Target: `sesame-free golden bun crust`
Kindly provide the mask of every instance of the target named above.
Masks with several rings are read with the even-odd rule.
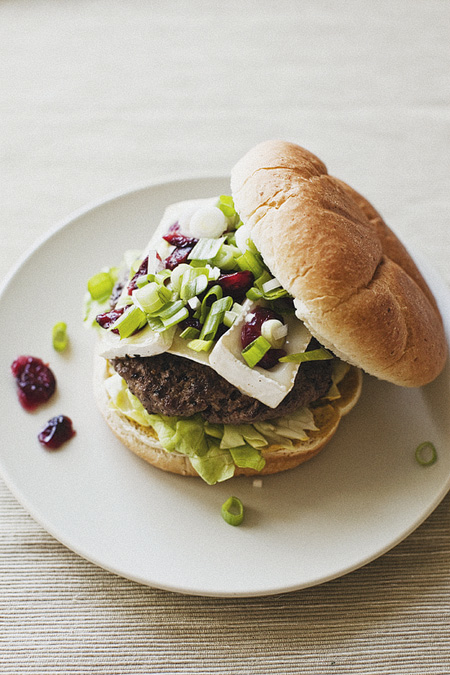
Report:
[[[435,299],[409,253],[367,200],[346,184],[328,174],[325,165],[310,152],[294,144],[281,141],[267,141],[253,148],[236,164],[231,175],[231,187],[236,209],[272,273],[294,298],[297,315],[317,339],[341,358],[377,377],[404,386],[421,386],[431,381],[441,372],[448,354],[442,321]]]
[[[293,468],[315,456],[331,440],[339,425],[341,418],[351,410],[360,396],[362,381],[361,371],[352,367],[339,386],[341,398],[334,401],[322,401],[313,406],[313,413],[318,430],[308,432],[310,437],[308,441],[297,441],[292,449],[287,449],[274,445],[262,449],[262,454],[267,464],[261,472],[236,467],[234,475],[260,475],[276,473]],[[95,399],[101,413],[109,426],[119,440],[134,453],[152,465],[166,471],[185,476],[198,476],[186,455],[165,451],[160,444],[156,434],[152,428],[140,425],[127,417],[116,408],[111,406],[105,387],[105,380],[110,376],[112,369],[107,360],[96,354],[94,358],[94,377],[93,382]]]

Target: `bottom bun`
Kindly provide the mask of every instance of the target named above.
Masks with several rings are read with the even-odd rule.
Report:
[[[317,430],[308,432],[310,438],[306,441],[295,441],[293,449],[274,444],[262,449],[261,453],[266,462],[262,471],[236,467],[234,475],[262,475],[276,473],[293,468],[315,456],[331,439],[337,430],[341,418],[353,408],[360,396],[362,384],[362,372],[352,366],[339,385],[340,398],[333,401],[320,400],[311,406]],[[130,419],[116,408],[111,406],[104,384],[110,373],[108,361],[96,354],[94,364],[94,392],[97,404],[107,423],[117,437],[127,448],[152,465],[166,471],[185,476],[199,476],[186,455],[167,451],[163,449],[154,430],[150,427],[145,427]]]

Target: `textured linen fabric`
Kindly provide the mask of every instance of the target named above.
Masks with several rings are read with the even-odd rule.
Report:
[[[181,175],[225,174],[245,151],[260,140],[277,137],[297,142],[322,157],[331,171],[370,199],[400,236],[426,257],[450,284],[450,151],[450,4],[441,0],[363,1],[290,0],[237,2],[116,0],[5,0],[0,5],[0,274],[5,274],[23,253],[56,222],[78,208],[109,193],[154,180]],[[358,571],[321,586],[275,597],[244,599],[219,599],[183,596],[141,586],[99,569],[62,546],[29,517],[4,484],[0,482],[0,674],[171,673],[265,674],[275,673],[447,675],[450,671],[450,516],[448,495],[423,525],[390,552]]]

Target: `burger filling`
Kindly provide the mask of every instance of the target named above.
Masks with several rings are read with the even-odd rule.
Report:
[[[158,229],[143,253],[128,252],[121,267],[105,269],[89,280],[85,311],[85,320],[101,330],[101,354],[113,367],[106,385],[112,405],[139,423],[153,427],[163,447],[169,451],[183,452],[207,482],[222,480],[233,475],[235,465],[262,469],[265,464],[259,449],[274,442],[290,448],[295,440],[307,440],[307,431],[316,429],[309,405],[322,397],[339,397],[337,385],[345,367],[315,341],[300,320],[295,317],[292,297],[271,274],[236,213],[231,197],[222,196],[214,199],[183,202],[168,208]]]

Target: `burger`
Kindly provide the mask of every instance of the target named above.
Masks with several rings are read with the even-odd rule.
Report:
[[[210,485],[237,475],[262,475],[290,469],[313,457],[331,440],[343,416],[355,406],[361,391],[362,371],[400,386],[419,387],[435,379],[444,367],[447,351],[443,325],[435,299],[408,252],[368,201],[345,183],[329,175],[324,164],[313,154],[293,143],[269,140],[252,148],[231,171],[231,194],[170,204],[145,251],[127,251],[120,266],[104,269],[89,280],[85,319],[98,328],[94,373],[94,395],[107,424],[124,445],[155,467],[182,475],[199,475]]]

